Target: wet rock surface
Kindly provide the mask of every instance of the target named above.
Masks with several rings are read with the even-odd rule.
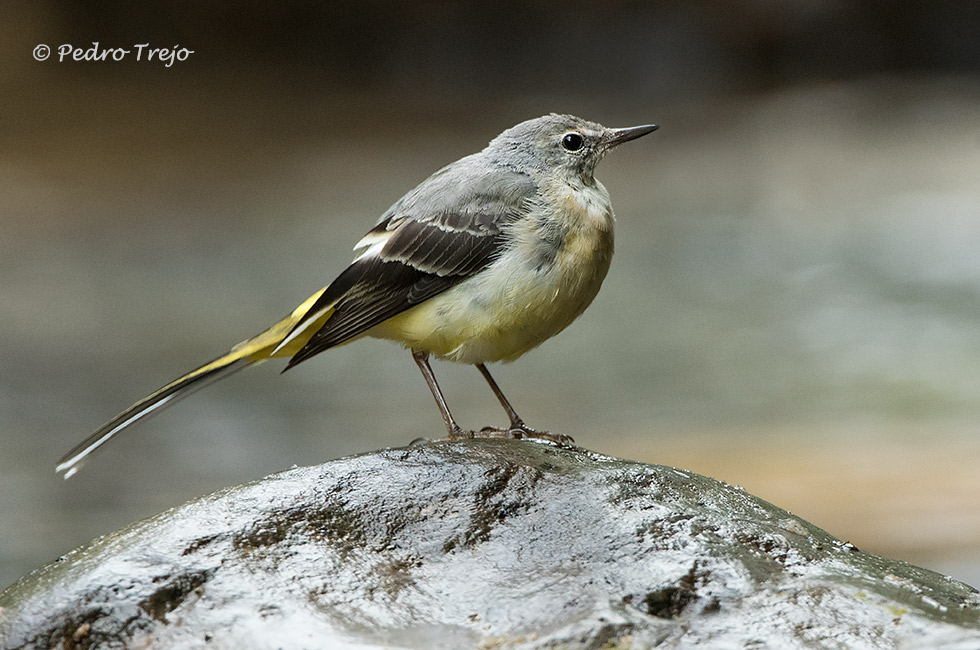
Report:
[[[924,569],[864,553],[795,516],[730,485],[678,469],[610,458],[580,449],[510,439],[427,443],[376,452],[283,472],[246,485],[223,490],[101,538],[28,575],[0,594],[0,646],[7,648],[117,648],[154,647],[367,649],[372,648],[689,648],[980,648],[980,597],[974,588]]]

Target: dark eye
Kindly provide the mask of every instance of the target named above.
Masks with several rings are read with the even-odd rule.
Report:
[[[580,150],[584,143],[584,137],[580,134],[575,132],[571,132],[564,135],[561,141],[562,147],[568,151],[573,152]]]

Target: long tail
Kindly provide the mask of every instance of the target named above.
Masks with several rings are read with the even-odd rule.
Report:
[[[89,456],[135,422],[173,404],[197,390],[226,377],[252,364],[274,357],[289,357],[299,351],[316,331],[333,313],[332,308],[322,309],[310,326],[303,329],[307,336],[293,336],[286,340],[295,327],[327,289],[323,289],[309,298],[284,319],[258,335],[237,345],[224,355],[191,371],[134,404],[105,424],[67,453],[59,462],[56,468],[67,479],[79,471]]]

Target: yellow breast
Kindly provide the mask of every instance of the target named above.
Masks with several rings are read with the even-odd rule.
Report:
[[[366,335],[397,341],[412,349],[428,351],[437,356],[462,363],[473,364],[515,359],[564,329],[580,315],[595,297],[608,270],[613,251],[613,215],[605,189],[596,181],[596,186],[574,189],[566,185],[555,188],[537,208],[511,226],[506,233],[508,245],[497,260],[481,272],[449,290],[388,320],[369,331]]]

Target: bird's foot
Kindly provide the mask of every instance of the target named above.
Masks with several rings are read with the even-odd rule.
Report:
[[[524,439],[541,439],[550,441],[559,444],[573,444],[574,440],[571,436],[560,434],[555,434],[544,431],[538,431],[526,425],[522,422],[514,422],[509,429],[501,429],[490,427],[485,427],[473,435],[480,437],[495,438]]]
[[[571,436],[535,430],[521,422],[515,422],[508,428],[485,427],[477,431],[456,428],[449,431],[447,436],[444,440],[454,441],[481,438],[504,439],[540,439],[563,445],[574,444],[574,440]],[[427,441],[426,439],[413,440],[412,445]]]

